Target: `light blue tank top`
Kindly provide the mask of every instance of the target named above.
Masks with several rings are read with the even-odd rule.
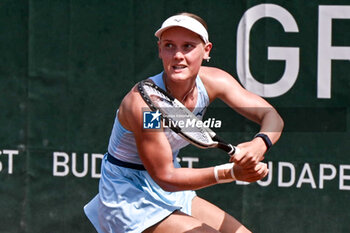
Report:
[[[138,154],[137,148],[134,136],[132,132],[124,128],[120,123],[118,117],[118,109],[109,142],[108,149],[108,153],[120,160],[136,164],[142,164],[141,160]],[[196,80],[196,84],[198,92],[197,101],[196,106],[193,112],[199,119],[202,119],[206,109],[209,104],[209,98],[205,88],[199,76],[197,76]],[[179,150],[189,144],[189,143],[180,136],[173,132],[171,129],[165,128],[164,132],[170,144],[173,154],[173,159],[175,159],[178,154]],[[163,72],[150,78],[157,85],[161,88],[165,90],[165,85],[162,78]]]

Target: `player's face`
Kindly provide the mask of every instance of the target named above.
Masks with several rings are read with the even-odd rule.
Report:
[[[190,78],[195,78],[199,71],[203,59],[208,58],[211,47],[211,43],[205,44],[196,33],[181,27],[173,27],[165,31],[164,31],[158,44],[159,52],[159,56],[162,60],[164,70],[168,78],[172,79],[174,81],[182,81],[186,80]]]

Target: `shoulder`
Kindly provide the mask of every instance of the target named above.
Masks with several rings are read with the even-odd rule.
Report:
[[[220,69],[211,67],[206,67],[202,66],[200,70],[199,74],[207,90],[210,100],[212,101],[217,98],[221,99],[223,101],[231,107],[237,109],[246,109],[255,107],[259,107],[261,108],[270,106],[264,99],[257,95],[245,89],[241,85],[233,76],[226,72]]]
[[[223,75],[228,74],[228,73],[221,69],[214,67],[205,66],[201,66],[200,69],[200,75],[205,75],[203,76],[212,75]]]
[[[241,91],[244,89],[242,87],[232,75],[225,71],[221,69],[213,67],[202,66],[200,69],[199,74],[204,85],[205,86],[209,96],[210,100],[212,101],[217,98],[220,98],[228,92],[236,91],[237,92]]]
[[[119,108],[119,112],[118,116],[119,120],[123,126],[125,128],[131,131],[135,131],[138,128],[142,127],[142,112],[147,106],[145,102],[143,100],[137,89],[137,83],[126,95],[123,99],[121,103]]]

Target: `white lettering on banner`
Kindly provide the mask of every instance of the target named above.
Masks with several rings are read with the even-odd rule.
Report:
[[[345,175],[345,170],[350,170],[350,165],[340,165],[340,171],[339,178],[340,176],[339,189],[342,190],[350,190],[350,185],[346,185],[344,181],[347,180],[349,181],[350,179],[350,175]],[[350,174],[350,171],[349,172]]]
[[[293,164],[292,163],[284,162],[279,162],[278,165],[278,186],[281,187],[290,187],[294,184],[295,180],[295,168]],[[283,172],[285,167],[289,168],[290,172],[290,180],[288,182],[284,182],[283,179]]]
[[[187,167],[185,164],[185,167],[192,168],[193,168],[193,163],[195,162],[199,162],[199,158],[197,157],[177,157],[176,160],[177,158],[177,162],[187,162]]]
[[[72,172],[74,176],[78,177],[82,177],[86,176],[86,175],[88,171],[88,157],[87,159],[88,154],[86,153],[84,153],[84,157],[83,162],[84,162],[83,171],[79,173],[76,168],[77,167],[76,164],[76,153],[72,153]]]
[[[71,155],[71,159],[70,158],[70,157],[67,153],[63,152],[54,152],[53,155],[53,176],[65,176],[69,175],[70,171],[71,171],[74,176],[80,178],[87,176],[89,169],[88,164],[89,166],[89,154],[84,152],[82,161],[83,165],[82,171],[78,171],[77,166],[78,168],[77,161],[77,155],[74,151]],[[90,157],[91,157],[91,177],[94,178],[100,178],[101,174],[97,172],[97,159],[102,160],[104,154],[100,154],[92,153]],[[69,163],[70,159],[72,161],[71,166],[71,168]]]
[[[92,154],[91,160],[92,158],[91,165],[91,177],[94,178],[100,178],[101,174],[96,172],[97,168],[96,161],[97,159],[102,160],[103,156],[103,154],[99,154],[93,153]]]
[[[284,73],[280,79],[276,82],[271,84],[264,84],[256,80],[251,73],[250,68],[250,56],[249,52],[250,46],[250,32],[255,23],[260,19],[269,17],[277,20],[283,27],[285,32],[299,32],[298,26],[293,16],[283,7],[273,4],[261,4],[252,7],[245,12],[239,23],[237,31],[237,61],[236,65],[238,77],[243,85],[246,89],[263,97],[276,97],[284,94],[290,90],[296,81],[299,71],[300,64],[299,51],[299,47],[268,47],[268,60],[285,60],[285,68]],[[319,8],[318,36],[317,93],[317,98],[331,98],[331,72],[332,60],[350,60],[350,46],[332,46],[332,29],[333,19],[350,19],[350,6],[344,6],[321,5]]]
[[[315,189],[316,187],[315,180],[314,180],[310,166],[308,163],[305,163],[300,176],[296,186],[298,188],[300,188],[303,183],[310,183],[312,188]],[[305,177],[307,176],[308,178]]]
[[[188,162],[188,166],[186,167],[191,168],[193,168],[193,164],[194,162],[198,162],[199,160],[199,158],[193,157],[183,157],[182,160],[184,162]]]
[[[317,189],[317,186],[314,177],[315,171],[312,171],[309,163],[304,163],[304,164],[300,173],[297,184],[295,185],[296,177],[296,169],[294,164],[288,162],[284,162],[280,161],[277,166],[278,172],[278,177],[277,186],[283,188],[290,188],[294,185],[299,189],[303,187],[303,184],[310,184],[311,189]],[[324,181],[331,181],[336,179],[337,171],[336,167],[331,164],[319,164],[319,171],[318,169],[319,179],[318,188],[320,189],[324,189]],[[339,190],[350,190],[350,165],[339,165]],[[264,187],[272,184],[273,163],[268,161],[269,173],[268,177],[266,181],[257,181],[257,184]],[[248,185],[251,183],[240,181],[236,181],[236,185]],[[283,180],[287,177],[290,178],[287,180]],[[330,170],[326,173],[326,170]],[[348,182],[348,184],[345,183]]]
[[[332,27],[333,19],[350,19],[350,6],[319,6],[319,23],[318,28],[319,32],[318,39],[318,64],[317,95],[318,98],[331,98],[331,66],[332,60],[350,60],[350,47],[338,46],[332,46]]]
[[[268,47],[268,60],[286,60],[284,73],[280,80],[272,84],[263,84],[256,80],[251,74],[249,64],[250,32],[254,24],[259,20],[266,17],[270,17],[275,19],[280,22],[286,32],[299,32],[298,27],[296,22],[292,15],[287,10],[280,6],[273,4],[260,4],[249,9],[245,12],[239,23],[237,33],[237,74],[243,86],[248,90],[264,97],[276,97],[284,94],[293,86],[297,78],[299,70],[299,48],[291,47]]]
[[[19,151],[17,150],[5,150],[7,149],[0,151],[0,155],[3,156],[7,155],[8,157],[8,174],[13,174],[13,166],[14,168],[13,161],[13,155],[18,155],[19,153]],[[2,171],[3,167],[3,165],[1,161],[0,162],[0,172]]]
[[[264,187],[274,185],[274,174],[277,175],[277,181],[275,185],[281,188],[292,188],[293,186],[298,189],[304,188],[321,189],[325,189],[325,186],[329,185],[337,180],[339,190],[343,190],[350,191],[350,165],[346,164],[339,164],[337,168],[334,164],[326,164],[322,163],[318,165],[318,170],[315,170],[315,166],[312,168],[309,163],[298,164],[298,171],[296,165],[290,162],[279,161],[275,166],[278,171],[274,173],[274,163],[270,161],[268,162],[269,174],[263,179],[256,182],[259,186]],[[92,178],[101,178],[99,161],[102,161],[104,155],[97,153],[84,153],[80,155],[74,152],[70,153],[64,152],[53,152],[53,166],[52,174],[56,177],[63,177],[71,174],[75,177],[80,178],[89,176]],[[13,156],[19,154],[19,150],[0,150],[0,159],[7,155],[8,157],[8,174],[13,174],[14,167]],[[193,168],[195,163],[199,163],[199,157],[178,157],[176,161],[183,163],[183,167]],[[236,185],[248,185],[251,183],[240,181],[236,181]],[[4,162],[0,162],[0,173],[4,168]],[[314,177],[318,176],[318,184]]]
[[[320,168],[319,183],[319,188],[322,189],[324,188],[324,181],[327,180],[331,180],[335,178],[337,172],[336,171],[336,167],[334,165],[328,164],[320,164]],[[331,170],[331,174],[327,175],[325,175],[325,169],[327,169]]]
[[[69,174],[69,165],[68,167],[69,158],[68,154],[67,154],[63,152],[54,152],[53,155],[53,175],[56,176],[65,176]],[[59,157],[63,158],[63,161],[59,161]],[[63,168],[63,170],[59,171],[59,167]]]
[[[65,152],[53,152],[53,176],[57,176],[61,177],[66,176],[70,174],[70,172],[76,177],[81,178],[87,176],[89,171],[88,169],[89,157],[89,153],[84,153],[82,161],[83,166],[82,171],[78,171],[77,166],[78,168],[77,161],[77,153],[72,152],[71,156]],[[100,178],[101,174],[96,171],[100,169],[100,165],[97,165],[97,160],[102,160],[104,154],[92,153],[90,157],[91,157],[91,178]],[[177,161],[179,162],[183,162],[187,163],[187,168],[192,168],[194,163],[199,161],[199,157],[185,157],[179,158],[178,156]],[[70,165],[70,161],[72,161],[71,163]]]

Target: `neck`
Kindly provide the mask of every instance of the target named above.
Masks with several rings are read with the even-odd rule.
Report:
[[[195,79],[190,81],[191,82],[175,83],[170,81],[172,80],[168,79],[167,78],[165,74],[163,77],[163,79],[166,90],[174,97],[177,99],[182,102],[187,101],[185,100],[189,98],[193,99],[193,95],[196,84],[196,80]]]

